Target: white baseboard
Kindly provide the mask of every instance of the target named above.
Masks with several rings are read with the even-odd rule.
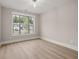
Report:
[[[49,38],[43,37],[41,37],[39,38],[50,42],[53,43],[66,47],[74,50],[78,51],[78,48],[74,46],[63,43],[53,40]],[[38,38],[40,37],[31,37],[31,38],[19,40],[11,40],[3,42],[0,42],[0,46],[3,44],[7,44],[17,42],[21,41],[34,39]]]
[[[22,41],[35,39],[40,38],[38,37],[30,37],[32,38],[20,39],[9,40],[1,42],[0,41],[0,46],[4,44],[7,44],[14,43]]]
[[[52,43],[53,43],[63,46],[67,48],[72,49],[76,51],[78,51],[77,47],[70,45],[66,44],[53,40],[49,38],[43,37],[40,38],[47,41],[48,41]]]

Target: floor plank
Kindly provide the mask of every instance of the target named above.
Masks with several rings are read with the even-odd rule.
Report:
[[[78,55],[76,51],[63,47],[55,44],[53,44],[49,42],[42,40],[38,39],[40,40],[33,40],[22,42],[12,44],[6,45],[0,48],[0,59],[78,59]]]

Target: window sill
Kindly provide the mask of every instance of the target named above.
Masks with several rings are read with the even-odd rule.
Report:
[[[37,33],[33,33],[31,34],[22,34],[24,35],[20,34],[16,35],[11,35],[12,37],[23,36],[28,36],[35,35]]]

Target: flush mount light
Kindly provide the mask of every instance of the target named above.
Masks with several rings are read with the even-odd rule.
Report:
[[[39,0],[31,0],[33,1],[33,5],[35,9],[36,7],[36,5]]]
[[[38,0],[33,0],[33,2],[36,2]]]
[[[33,0],[33,4],[34,8],[36,8],[36,4],[37,0]]]

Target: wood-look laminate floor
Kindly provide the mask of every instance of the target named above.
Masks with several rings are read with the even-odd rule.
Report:
[[[61,46],[54,44],[48,42],[43,40],[31,40],[29,41],[21,42],[8,45],[6,45],[0,48],[0,59],[77,59],[77,52],[73,50],[71,50],[67,48],[65,48]]]

